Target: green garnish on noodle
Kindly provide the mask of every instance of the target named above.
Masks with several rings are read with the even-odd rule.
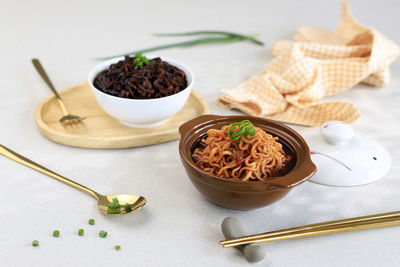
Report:
[[[136,53],[134,59],[134,63],[137,69],[138,67],[139,69],[146,65],[149,65],[151,63],[146,57],[141,54],[143,53]]]
[[[244,121],[233,123],[232,123],[228,130],[228,137],[234,141],[239,141],[241,136],[244,135],[250,136],[251,137],[255,135],[256,133],[256,131],[252,123],[248,120],[242,120]],[[238,129],[237,127],[238,125]]]

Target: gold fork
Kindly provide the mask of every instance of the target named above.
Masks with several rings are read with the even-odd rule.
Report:
[[[59,119],[60,123],[64,125],[80,122],[86,118],[75,115],[70,114],[67,109],[65,104],[61,97],[56,90],[54,86],[48,76],[43,67],[38,59],[35,58],[31,60],[34,66],[40,75],[55,95],[58,102],[64,115]]]

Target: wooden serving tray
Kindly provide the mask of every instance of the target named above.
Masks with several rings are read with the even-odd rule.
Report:
[[[197,92],[192,91],[185,106],[165,123],[157,127],[144,129],[134,128],[123,125],[113,118],[106,114],[103,110],[97,103],[88,83],[84,83],[63,89],[59,92],[70,112],[87,118],[80,123],[64,126],[60,124],[59,119],[62,115],[60,107],[53,94],[43,100],[37,107],[35,111],[35,121],[41,133],[49,139],[57,143],[75,147],[104,149],[127,148],[161,143],[177,139],[179,139],[178,129],[181,124],[195,117],[209,113],[209,108],[207,104]]]

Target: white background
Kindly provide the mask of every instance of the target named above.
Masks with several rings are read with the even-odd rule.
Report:
[[[217,106],[215,102],[222,88],[232,88],[260,70],[271,58],[271,48],[274,41],[292,38],[296,27],[309,24],[333,30],[339,18],[340,1],[177,1],[84,1],[80,0],[58,1],[43,0],[31,1],[0,1],[0,137],[1,143],[36,161],[101,193],[137,193],[147,197],[148,203],[143,209],[129,216],[111,217],[100,214],[93,199],[89,196],[3,157],[0,160],[0,266],[250,266],[235,249],[220,247],[217,242],[223,238],[219,225],[225,216],[236,216],[245,223],[250,234],[327,220],[391,211],[400,209],[399,178],[400,143],[399,106],[400,67],[399,60],[392,65],[392,82],[383,88],[359,86],[337,97],[354,102],[364,114],[354,125],[356,130],[372,136],[390,151],[394,164],[390,173],[380,181],[366,186],[350,188],[333,188],[307,182],[295,189],[281,201],[269,207],[249,212],[228,210],[211,204],[196,191],[188,179],[179,159],[177,141],[147,147],[116,150],[93,150],[68,147],[51,142],[40,134],[33,119],[34,110],[37,104],[51,93],[30,63],[31,57],[39,57],[58,89],[85,81],[89,71],[97,62],[95,57],[112,55],[150,46],[176,41],[181,39],[153,37],[151,33],[199,30],[226,30],[244,33],[259,33],[266,46],[260,47],[245,42],[228,45],[166,50],[156,53],[180,60],[192,68],[196,76],[195,89],[207,100],[214,114],[234,114],[239,112],[225,110]],[[348,233],[281,241],[265,244],[267,258],[257,266],[400,266],[400,226]],[[400,40],[400,1],[350,1],[354,15],[364,24],[372,26],[399,44]],[[101,228],[109,232],[107,239],[100,239],[96,234]],[[55,239],[50,235],[55,228],[61,231],[61,238]],[[40,246],[34,249],[30,243],[35,239],[40,240]],[[76,236],[79,228],[87,230],[84,237]],[[96,226],[87,225],[88,218],[96,218]],[[123,249],[118,252],[112,248],[118,243]]]

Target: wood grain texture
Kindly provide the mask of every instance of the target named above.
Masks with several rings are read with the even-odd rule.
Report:
[[[186,104],[182,109],[165,123],[157,127],[144,129],[134,128],[123,125],[103,111],[103,110],[97,103],[94,96],[87,83],[83,83],[58,91],[71,113],[87,118],[81,123],[64,126],[60,124],[59,119],[62,115],[61,110],[53,94],[45,99],[36,107],[35,114],[35,121],[41,133],[47,138],[57,143],[75,147],[103,149],[108,149],[127,148],[155,144],[169,141],[179,139],[178,127],[186,121],[198,116],[209,113],[209,108],[207,104],[197,92],[192,91]]]

